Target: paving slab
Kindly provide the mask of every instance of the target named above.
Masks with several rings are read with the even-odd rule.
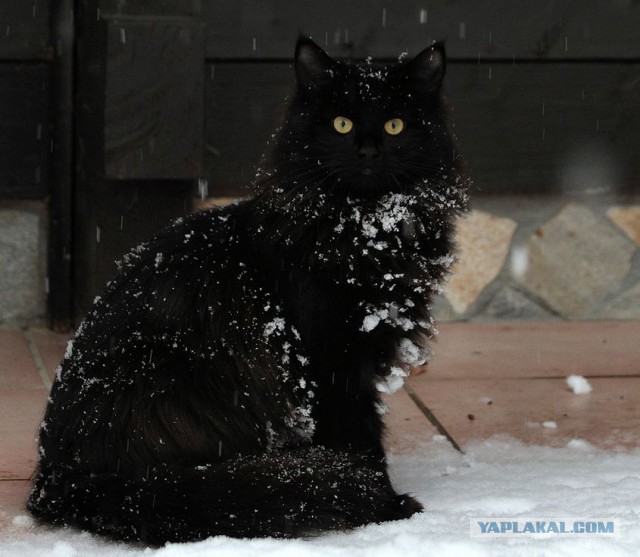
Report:
[[[0,327],[0,390],[21,389],[30,389],[42,387],[42,381],[32,357],[27,341],[22,330],[13,328]]]
[[[52,382],[53,381],[56,369],[64,356],[67,346],[73,335],[70,333],[57,333],[44,328],[31,328],[28,332],[32,339],[37,349],[47,374]]]
[[[440,324],[437,340],[433,347],[434,356],[428,366],[427,374],[431,379],[454,378],[563,377],[573,374],[596,376],[640,375],[640,321],[597,321],[577,322],[555,321],[548,322],[452,323]]]
[[[40,389],[0,390],[0,480],[20,480],[27,479],[31,476],[37,460],[36,439],[43,416],[49,391],[42,387]]]
[[[489,438],[494,435],[508,435],[526,443],[561,447],[573,439],[580,439],[602,448],[629,447],[640,447],[640,377],[589,378],[593,391],[587,394],[574,394],[563,379],[470,379],[430,380],[425,374],[407,381],[411,387],[434,413],[457,442],[462,445],[472,440]]]

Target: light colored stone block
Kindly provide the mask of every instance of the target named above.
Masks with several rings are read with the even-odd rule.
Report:
[[[633,240],[636,244],[640,246],[640,206],[636,205],[637,206],[621,207],[611,207],[607,212],[607,216]]]
[[[525,247],[526,260],[520,267],[520,273],[512,273],[516,281],[543,300],[558,313],[569,318],[582,318],[588,316],[604,299],[607,295],[617,289],[628,272],[635,246],[617,233],[604,221],[583,205],[571,202],[563,208],[560,213],[537,230],[531,237]]]
[[[508,254],[512,237],[517,226],[516,222],[508,218],[500,218],[481,211],[472,211],[468,216],[458,222],[456,241],[459,247],[458,256],[458,262],[453,266],[451,278],[445,288],[445,296],[455,312],[459,314],[465,313],[484,289],[497,277],[501,270]]]
[[[447,301],[444,295],[438,295],[434,300],[431,306],[431,314],[437,322],[455,321],[458,317],[452,309],[450,305]]]
[[[492,299],[490,303],[480,315],[474,319],[482,321],[499,319],[502,320],[542,320],[557,319],[557,317],[538,305],[521,293],[510,287],[505,287]]]
[[[640,282],[633,287],[627,290],[608,304],[599,312],[598,317],[605,319],[633,319],[640,320]],[[640,331],[638,337],[640,340]]]
[[[40,219],[37,214],[18,210],[0,210],[0,322],[11,323],[24,323],[42,316],[44,312],[44,283],[42,275],[42,252],[40,244]]]

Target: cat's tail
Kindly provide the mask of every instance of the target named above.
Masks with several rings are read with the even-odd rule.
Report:
[[[343,530],[374,522],[381,522],[406,518],[423,509],[411,496],[395,494],[385,471],[369,465],[363,457],[316,447],[281,453],[270,453],[254,458],[244,457],[209,466],[187,467],[164,465],[151,468],[146,476],[135,479],[113,474],[84,475],[79,477],[68,472],[40,472],[28,502],[29,511],[40,520],[56,524],[72,525],[117,539],[136,540],[155,545],[171,542],[195,541],[216,535],[236,537],[296,537],[310,535],[326,530]]]

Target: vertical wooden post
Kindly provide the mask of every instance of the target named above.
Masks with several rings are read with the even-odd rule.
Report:
[[[73,162],[73,142],[74,126],[73,122],[74,50],[74,0],[60,0],[51,4],[51,33],[53,54],[51,119],[53,131],[51,147],[51,165],[50,172],[51,180],[49,210],[50,215],[48,257],[48,311],[51,327],[57,329],[67,329],[71,326],[73,314],[72,293],[72,199],[74,183]]]

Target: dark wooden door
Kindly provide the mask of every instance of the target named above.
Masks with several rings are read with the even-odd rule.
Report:
[[[76,25],[76,152],[74,244],[75,316],[85,314],[93,299],[116,272],[116,262],[127,251],[177,217],[191,211],[196,181],[203,176],[204,27],[196,1],[122,2],[103,0],[87,0],[80,3]]]

